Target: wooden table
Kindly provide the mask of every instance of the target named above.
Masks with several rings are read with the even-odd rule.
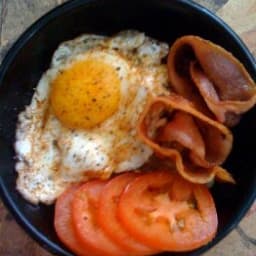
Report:
[[[46,12],[64,1],[60,0],[0,0],[0,62],[8,49],[14,41],[29,25]],[[256,56],[256,0],[195,0],[199,3],[205,6],[219,15],[229,24],[230,24],[243,39],[250,49],[252,53]],[[0,200],[0,256],[49,256],[51,255],[42,248],[36,243],[18,226],[13,218],[7,211]],[[203,255],[208,256],[256,256],[256,203],[241,222],[238,227],[217,245],[208,252]]]

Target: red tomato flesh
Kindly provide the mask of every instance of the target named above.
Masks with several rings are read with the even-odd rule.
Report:
[[[186,251],[195,249],[204,245],[211,241],[215,235],[217,230],[217,215],[215,205],[212,197],[206,186],[188,182],[174,173],[162,171],[156,171],[139,176],[128,184],[123,192],[119,201],[117,214],[123,226],[134,238],[150,247],[158,248],[159,250],[172,251]]]
[[[92,255],[88,248],[83,247],[83,246],[77,239],[75,235],[72,223],[71,216],[71,203],[74,197],[75,192],[79,187],[79,185],[74,185],[65,191],[58,199],[55,205],[54,225],[57,235],[62,242],[72,251],[81,256],[88,256]]]
[[[125,173],[117,176],[112,179],[106,184],[102,190],[100,198],[100,206],[98,212],[98,222],[101,227],[109,237],[119,245],[120,245],[126,249],[126,251],[133,255],[147,255],[156,253],[156,249],[151,248],[137,241],[130,236],[120,223],[117,217],[117,209],[119,198],[121,194],[125,188],[132,180],[140,174],[129,173]]]
[[[106,181],[97,180],[93,180],[86,183],[77,190],[74,197],[72,204],[72,214],[74,229],[79,241],[86,246],[90,247],[93,251],[93,255],[108,256],[128,256],[124,249],[120,247],[107,236],[102,230],[96,218],[99,207],[99,198],[100,194],[106,183]]]

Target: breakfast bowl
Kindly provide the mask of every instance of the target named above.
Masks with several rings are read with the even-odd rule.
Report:
[[[85,33],[101,35],[111,35],[123,30],[135,29],[143,32],[147,35],[172,45],[175,40],[184,35],[197,35],[223,47],[241,61],[253,79],[256,80],[256,71],[255,60],[241,40],[223,21],[206,9],[188,0],[145,0],[140,1],[98,0],[72,0],[58,7],[46,14],[23,33],[7,54],[2,63],[0,71],[0,176],[0,194],[5,204],[17,221],[25,230],[31,236],[46,249],[57,255],[73,255],[59,240],[53,228],[54,206],[48,206],[41,204],[34,205],[26,201],[16,190],[16,181],[17,175],[15,168],[16,159],[14,148],[16,127],[18,115],[30,102],[36,86],[42,75],[49,67],[52,55],[60,43],[74,38]],[[215,183],[211,190],[216,205],[219,223],[216,237],[208,244],[194,251],[183,253],[171,253],[171,255],[199,255],[213,246],[226,236],[239,222],[252,204],[256,196],[256,169],[254,151],[256,144],[255,132],[256,128],[256,108],[252,109],[242,116],[240,124],[233,128],[234,142],[231,153],[223,166],[230,171],[236,181],[236,184]]]

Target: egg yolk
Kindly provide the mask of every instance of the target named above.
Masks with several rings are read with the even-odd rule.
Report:
[[[53,112],[63,125],[69,128],[82,129],[87,128],[91,128],[101,123],[112,115],[117,110],[120,99],[120,80],[117,72],[114,67],[98,59],[87,59],[85,60],[80,60],[72,64],[72,66],[58,74],[56,78],[52,81],[51,88],[50,102]]]

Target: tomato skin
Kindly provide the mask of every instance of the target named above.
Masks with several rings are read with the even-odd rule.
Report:
[[[213,199],[206,186],[188,182],[174,172],[166,171],[156,171],[143,174],[128,173],[117,176],[109,181],[96,180],[90,181],[82,185],[76,185],[72,186],[58,198],[55,207],[54,226],[59,239],[78,256],[120,256],[151,255],[160,251],[187,251],[195,249],[204,245],[211,241],[217,232],[217,215]]]
[[[150,248],[139,242],[133,239],[126,231],[120,223],[117,217],[117,209],[119,198],[121,194],[124,189],[132,180],[140,174],[133,173],[129,172],[117,176],[110,180],[104,187],[101,193],[100,200],[100,205],[97,216],[99,224],[108,236],[114,241],[121,246],[125,248],[126,251],[133,255],[147,255],[151,254],[156,253],[156,249]]]
[[[117,214],[123,226],[133,237],[149,246],[157,248],[160,250],[171,251],[187,251],[195,249],[210,242],[216,234],[218,221],[217,220],[217,215],[213,199],[207,188],[203,185],[189,183],[179,176],[173,173],[165,171],[155,171],[138,177],[128,184],[122,194],[118,206]]]
[[[106,181],[98,180],[93,180],[88,182],[82,186],[76,191],[72,204],[72,216],[74,227],[75,232],[77,237],[81,244],[83,244],[87,247],[90,247],[94,253],[91,255],[108,256],[128,256],[124,249],[115,244],[102,230],[97,221],[96,215],[99,207],[99,197],[102,190],[106,183]]]
[[[58,237],[67,247],[78,255],[81,256],[88,256],[92,255],[92,252],[87,248],[83,247],[83,246],[77,239],[75,235],[72,223],[71,214],[71,203],[74,197],[75,191],[81,186],[79,185],[76,185],[72,186],[63,193],[57,200],[55,206],[54,223],[54,227]]]

